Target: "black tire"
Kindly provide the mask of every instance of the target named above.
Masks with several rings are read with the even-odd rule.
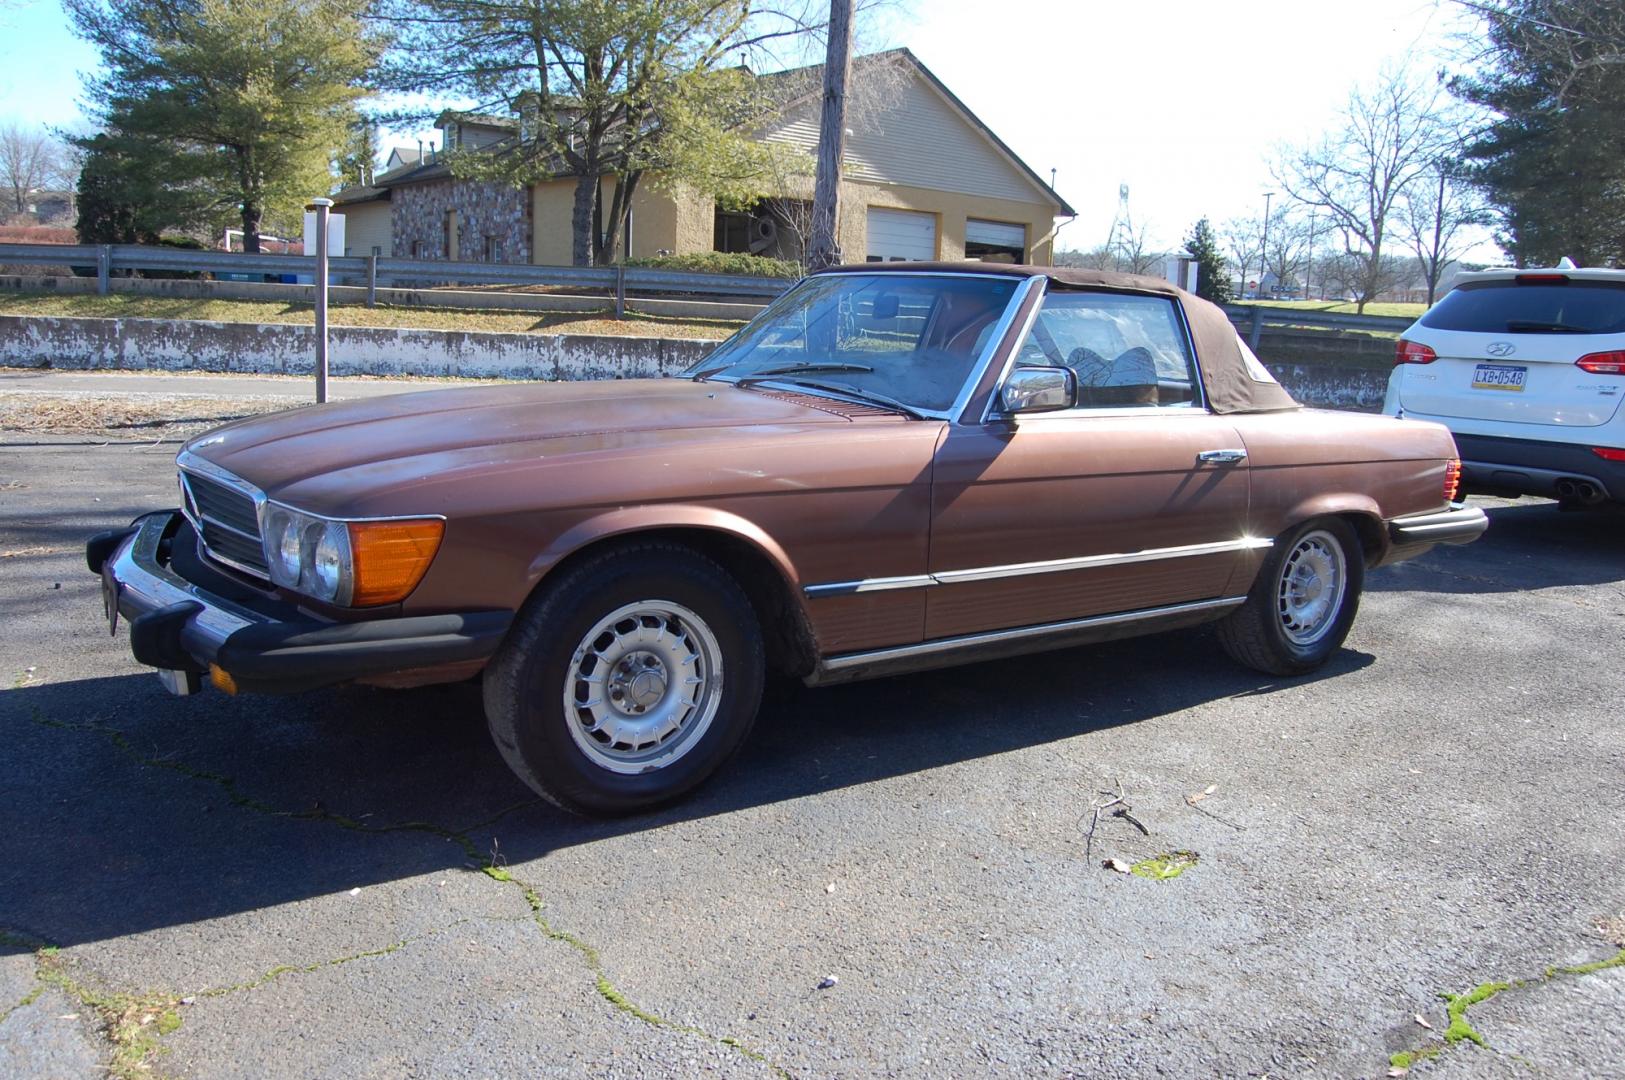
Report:
[[[1264,673],[1280,676],[1299,675],[1319,668],[1342,646],[1356,616],[1363,583],[1364,561],[1360,541],[1348,523],[1339,518],[1324,518],[1308,521],[1288,531],[1276,540],[1255,579],[1244,604],[1215,625],[1224,650],[1239,663]],[[1330,538],[1341,550],[1345,586],[1333,612],[1329,612],[1312,641],[1296,640],[1289,630],[1282,600],[1282,580],[1290,559],[1308,539]]]
[[[722,767],[742,745],[754,722],[762,693],[765,663],[759,619],[744,591],[720,565],[686,547],[661,541],[622,544],[577,563],[530,597],[485,673],[483,691],[488,725],[498,750],[514,773],[536,792],[566,810],[600,817],[650,810],[689,793]],[[646,753],[677,755],[654,767],[623,764],[624,772],[604,762],[635,750],[602,745],[608,735],[594,734],[586,708],[622,691],[607,691],[594,700],[590,691],[575,690],[588,700],[578,707],[565,706],[566,686],[588,687],[583,679],[598,674],[596,650],[586,651],[584,638],[613,613],[634,605],[660,605],[687,613],[667,627],[681,629],[691,616],[704,627],[680,637],[698,658],[707,650],[694,642],[709,641],[721,676],[716,688],[698,691],[716,698],[707,723],[693,722],[705,709],[688,712],[694,732],[665,749],[654,743]],[[630,648],[616,634],[636,634],[637,617],[628,616],[594,639],[613,642],[604,649]],[[634,671],[644,653],[627,652],[625,666]],[[605,663],[603,676],[618,678],[623,666]],[[633,724],[639,719],[617,710],[611,720]],[[653,708],[672,708],[666,695]],[[660,694],[676,681],[662,678]],[[701,658],[693,670],[708,666]]]

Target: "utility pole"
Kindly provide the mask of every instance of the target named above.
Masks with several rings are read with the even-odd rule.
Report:
[[[1269,191],[1265,196],[1265,208],[1261,246],[1261,259],[1259,287],[1258,291],[1261,295],[1265,287],[1265,280],[1268,270],[1268,249],[1267,245],[1270,211],[1270,202],[1274,193]]]
[[[315,198],[306,208],[315,215],[315,262],[314,291],[316,352],[315,367],[317,404],[327,401],[328,361],[328,311],[329,277],[328,228],[333,200],[325,198]]]
[[[1306,302],[1310,300],[1311,282],[1315,235],[1315,211],[1312,207],[1309,214],[1308,242],[1306,253],[1306,259],[1304,283],[1304,298]]]
[[[838,241],[841,176],[845,135],[846,88],[851,68],[851,22],[854,0],[831,0],[814,199],[811,224],[811,242],[808,257],[809,269],[817,270],[838,264],[843,256]]]

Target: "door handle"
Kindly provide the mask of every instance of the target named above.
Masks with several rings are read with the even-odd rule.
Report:
[[[1235,463],[1243,461],[1247,458],[1247,451],[1243,449],[1219,449],[1199,452],[1197,458],[1198,462],[1225,464]]]

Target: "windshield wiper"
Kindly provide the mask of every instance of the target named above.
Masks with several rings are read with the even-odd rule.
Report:
[[[870,402],[903,414],[913,419],[926,419],[925,415],[916,408],[882,393],[845,384],[799,379],[789,380],[794,385],[850,396],[865,402]]]
[[[874,367],[864,364],[848,362],[804,362],[782,365],[759,370],[737,379],[735,385],[744,386],[773,377],[793,374],[827,372],[852,372],[873,373]]]
[[[1574,326],[1569,324],[1554,322],[1524,321],[1513,320],[1506,323],[1506,331],[1512,333],[1524,332],[1529,333],[1590,333],[1589,328]]]

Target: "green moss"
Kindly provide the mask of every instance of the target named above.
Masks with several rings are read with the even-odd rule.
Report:
[[[1131,868],[1131,873],[1140,877],[1158,880],[1174,879],[1198,862],[1198,854],[1190,851],[1176,851],[1158,855],[1135,864]]]
[[[135,994],[104,991],[80,982],[69,974],[64,961],[41,950],[35,973],[42,984],[54,987],[96,1014],[114,1051],[107,1071],[118,1080],[133,1080],[151,1075],[155,1059],[166,1051],[159,1039],[177,1030],[183,1023],[177,1010],[179,999],[164,993]]]
[[[1441,998],[1447,1002],[1447,1014],[1450,1022],[1444,1033],[1444,1039],[1451,1044],[1466,1040],[1483,1047],[1488,1045],[1482,1035],[1467,1021],[1466,1014],[1471,1007],[1493,998],[1496,994],[1514,987],[1514,983],[1495,982],[1481,984],[1468,993],[1460,995],[1441,993]]]
[[[1625,966],[1625,947],[1614,957],[1585,964],[1572,966],[1553,966],[1546,968],[1545,977],[1549,979],[1558,975],[1572,975],[1581,976],[1612,968]]]
[[[1438,1044],[1430,1044],[1413,1050],[1403,1051],[1391,1055],[1389,1061],[1391,1066],[1398,1069],[1408,1069],[1419,1062],[1437,1057],[1443,1048]]]

